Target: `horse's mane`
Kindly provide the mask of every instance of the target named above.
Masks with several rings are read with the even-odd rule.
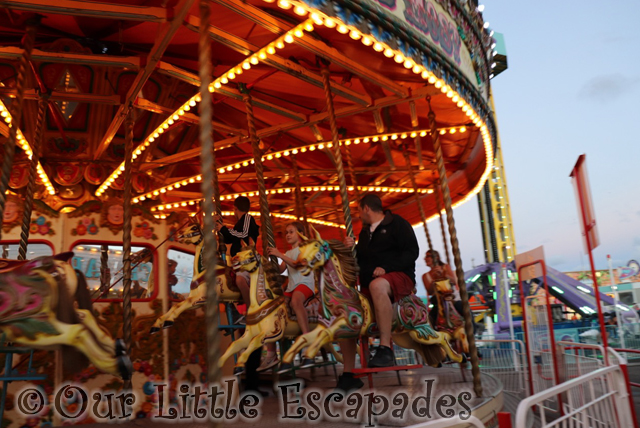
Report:
[[[348,286],[355,288],[358,274],[358,268],[355,257],[353,255],[352,249],[346,246],[342,241],[331,239],[326,241],[331,249],[338,259],[342,272],[344,280]]]
[[[282,288],[282,277],[279,271],[269,258],[264,257],[255,251],[261,259],[264,271],[265,279],[268,284],[268,287],[272,290],[274,294],[280,296],[284,294]],[[242,246],[240,251],[255,250],[255,246],[245,244],[243,240]]]

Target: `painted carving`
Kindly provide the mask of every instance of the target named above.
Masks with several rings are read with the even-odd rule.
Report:
[[[76,236],[83,236],[87,234],[91,235],[95,235],[99,232],[99,227],[95,223],[94,219],[91,217],[85,217],[78,221],[77,227],[71,230],[71,235]]]

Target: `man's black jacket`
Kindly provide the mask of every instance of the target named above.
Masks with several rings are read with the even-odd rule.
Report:
[[[226,244],[231,244],[230,252],[232,257],[236,255],[241,250],[243,241],[248,244],[249,242],[249,238],[253,239],[255,245],[259,235],[259,228],[252,216],[247,213],[245,213],[236,223],[233,229],[230,230],[226,227],[222,227],[220,231],[224,238]]]
[[[368,288],[369,284],[373,279],[373,272],[378,267],[383,268],[386,273],[395,272],[403,272],[415,283],[415,262],[419,255],[419,246],[412,226],[403,218],[386,209],[384,218],[371,235],[370,232],[370,225],[364,224],[359,236],[358,243],[356,247],[358,264],[360,268],[360,283],[362,288]]]

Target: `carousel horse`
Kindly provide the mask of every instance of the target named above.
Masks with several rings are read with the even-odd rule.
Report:
[[[454,291],[448,278],[444,276],[433,279],[435,286],[435,294],[438,301],[438,310],[435,328],[437,332],[444,332],[450,335],[455,341],[455,348],[457,352],[469,353],[468,343],[465,328],[464,318],[458,312],[454,307],[453,296]]]
[[[46,349],[62,346],[64,351],[71,347],[83,354],[99,370],[128,380],[131,376],[132,368],[123,340],[114,340],[100,328],[91,311],[91,300],[86,281],[82,273],[73,269],[69,262],[74,253],[69,252],[54,256],[39,257],[29,261],[23,261],[0,259],[0,329],[3,333],[4,340],[31,348]],[[79,309],[74,309],[74,303],[78,304]]]
[[[204,282],[205,267],[203,263],[204,238],[202,230],[199,224],[194,221],[183,233],[178,235],[178,240],[182,243],[196,245],[196,256],[194,260],[193,278],[189,295],[182,301],[174,305],[168,312],[157,319],[150,331],[151,334],[156,333],[162,329],[170,327],[174,324],[174,320],[184,311],[197,308],[203,306],[206,302],[206,285]],[[217,265],[216,285],[218,288],[218,300],[221,302],[236,302],[242,300],[241,294],[235,283],[235,274],[231,268],[226,266]]]
[[[340,339],[357,338],[361,336],[374,336],[377,331],[372,307],[368,299],[355,289],[356,275],[356,265],[351,250],[339,241],[324,241],[315,229],[316,240],[309,240],[303,236],[298,261],[302,265],[301,272],[306,276],[314,270],[322,269],[320,286],[321,318],[316,328],[305,335],[300,336],[281,360],[285,363],[290,363],[297,352],[306,347],[303,358],[313,358],[321,347]],[[430,324],[427,309],[421,299],[414,295],[410,295],[395,303],[392,326],[393,341],[399,346],[417,351],[428,365],[439,368],[444,358],[444,352],[453,362],[460,363],[465,361],[465,357],[453,350],[449,342],[452,337],[449,333],[435,331]]]
[[[293,318],[293,312],[288,303],[288,299],[283,296],[282,289],[279,285],[279,274],[272,263],[267,259],[258,254],[251,242],[250,245],[244,247],[232,260],[234,269],[250,272],[250,291],[251,301],[247,311],[245,332],[239,339],[232,342],[218,363],[221,368],[228,358],[244,349],[238,358],[234,369],[236,373],[241,371],[250,355],[265,344],[275,342],[284,337],[297,338],[302,332],[298,323]],[[314,326],[314,319],[317,319],[317,304],[313,306],[313,298],[307,306],[310,327]],[[327,344],[325,349],[333,354],[337,361],[342,361],[341,355],[336,352],[331,344]]]

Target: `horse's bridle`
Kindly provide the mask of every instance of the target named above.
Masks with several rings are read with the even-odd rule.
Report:
[[[240,269],[242,266],[255,262],[256,264],[254,268],[250,270],[246,271],[249,273],[252,273],[257,270],[260,266],[261,262],[261,260],[256,250],[252,248],[251,252],[251,256],[248,258],[242,261],[238,261],[233,263],[233,267],[236,271]]]

